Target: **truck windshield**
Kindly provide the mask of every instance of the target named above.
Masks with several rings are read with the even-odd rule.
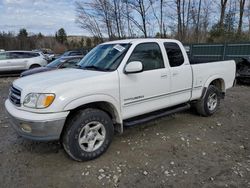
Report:
[[[93,49],[78,63],[78,67],[80,68],[93,70],[102,71],[112,71],[116,70],[127,51],[131,45],[132,44],[105,44],[103,45],[99,45]]]

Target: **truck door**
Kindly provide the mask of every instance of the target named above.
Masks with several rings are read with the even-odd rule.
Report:
[[[164,62],[160,47],[158,43],[152,42],[145,43],[141,43],[136,46],[128,59],[127,63],[134,61],[140,61],[143,66],[143,71],[139,73],[127,74],[123,72],[119,72],[120,80],[120,97],[122,114],[124,119],[150,112],[166,107],[169,103],[169,99],[167,95],[169,91],[170,85],[169,70],[165,68]]]
[[[173,42],[165,42],[164,45],[168,58],[169,61],[171,82],[170,90],[171,96],[170,102],[171,106],[173,105],[177,105],[189,101],[191,97],[192,87],[192,69],[189,63],[189,62],[188,58],[183,56],[183,53],[180,47],[177,43]]]

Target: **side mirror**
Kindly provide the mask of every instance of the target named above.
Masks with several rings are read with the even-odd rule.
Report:
[[[138,73],[143,71],[143,66],[141,62],[139,61],[131,61],[133,62],[129,62],[125,67],[125,73],[128,74],[134,73]]]

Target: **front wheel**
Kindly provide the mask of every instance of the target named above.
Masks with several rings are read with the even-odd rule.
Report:
[[[208,88],[206,93],[204,97],[198,101],[195,105],[197,111],[200,115],[205,116],[210,116],[214,114],[217,111],[220,104],[220,92],[218,88],[212,85],[211,84]]]
[[[104,153],[108,148],[112,140],[114,132],[114,128],[111,119],[108,114],[98,109],[89,108],[80,111],[67,122],[62,137],[62,142],[65,150],[69,156],[75,160],[80,161],[85,161],[94,159],[98,157]]]

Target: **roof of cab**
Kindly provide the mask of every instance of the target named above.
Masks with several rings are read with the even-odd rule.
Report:
[[[129,43],[133,44],[131,43],[150,42],[179,42],[178,40],[172,39],[167,39],[151,38],[137,38],[133,39],[127,39],[121,40],[109,41],[102,44],[124,44],[122,43],[126,44]]]

